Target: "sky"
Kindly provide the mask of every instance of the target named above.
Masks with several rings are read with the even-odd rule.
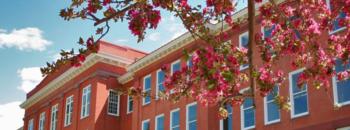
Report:
[[[65,22],[59,15],[59,11],[69,5],[69,0],[0,0],[0,91],[0,127],[4,130],[15,130],[23,125],[24,110],[20,109],[19,105],[26,99],[26,93],[33,89],[42,79],[39,68],[44,66],[46,62],[51,62],[55,60],[59,57],[59,53],[61,49],[66,50],[79,47],[76,43],[79,37],[89,37],[94,31],[93,23],[89,21],[76,20]],[[137,39],[132,35],[128,29],[127,23],[115,23],[111,24],[111,31],[102,39],[118,45],[127,46],[144,51],[150,52],[156,49],[175,38],[186,32],[179,19],[168,13],[162,12],[162,18],[157,30],[152,30],[148,31],[145,40],[140,43],[136,43]]]

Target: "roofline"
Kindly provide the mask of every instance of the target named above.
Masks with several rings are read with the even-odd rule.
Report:
[[[66,83],[73,79],[95,64],[100,62],[109,64],[117,66],[126,66],[131,63],[131,61],[127,61],[123,58],[108,54],[104,53],[94,53],[89,55],[86,59],[86,60],[82,66],[78,67],[72,67],[70,68],[62,74],[50,82],[44,87],[30,97],[20,105],[21,108],[26,109],[38,102],[42,99],[54,92],[56,90],[62,87]]]

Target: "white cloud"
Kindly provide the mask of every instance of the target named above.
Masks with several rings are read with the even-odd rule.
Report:
[[[23,68],[17,71],[18,74],[21,79],[21,85],[17,88],[27,93],[32,90],[32,89],[36,87],[36,86],[43,78],[39,67],[30,67],[28,68]]]
[[[19,107],[19,105],[22,103],[19,101],[14,101],[16,102],[11,102],[4,104],[0,104],[0,123],[1,129],[6,130],[16,130],[21,127],[23,126],[23,121],[22,119],[24,115],[24,110]]]
[[[159,32],[155,32],[150,34],[149,34],[147,38],[148,39],[151,41],[159,41],[160,39],[160,33]]]
[[[187,31],[186,28],[185,28],[180,20],[176,20],[178,19],[174,16],[169,16],[171,17],[167,19],[167,24],[166,22],[167,26],[166,24],[167,28],[166,29],[169,33],[173,34],[169,40],[170,41],[178,37],[183,34]]]
[[[3,29],[0,29],[0,48],[3,47],[9,47],[7,48],[15,47],[19,49],[20,50],[34,50],[41,51],[45,50],[47,46],[51,44],[52,42],[45,39],[42,34],[44,33],[40,30],[41,29],[30,27],[26,28],[18,29],[11,30],[13,31],[7,33],[7,31]]]

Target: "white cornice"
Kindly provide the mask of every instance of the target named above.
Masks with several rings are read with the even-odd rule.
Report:
[[[65,72],[49,83],[25,101],[20,105],[21,108],[26,109],[33,105],[53,92],[58,89],[71,80],[98,62],[101,62],[113,65],[118,66],[126,67],[129,64],[133,62],[124,58],[104,53],[97,53],[95,54],[91,54],[87,57],[85,62],[79,67],[73,67],[69,69]]]

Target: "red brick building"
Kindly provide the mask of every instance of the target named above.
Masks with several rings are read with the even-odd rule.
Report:
[[[229,118],[222,122],[218,115],[218,107],[213,106],[208,107],[197,104],[193,99],[183,98],[177,103],[156,99],[136,97],[132,98],[125,95],[119,95],[116,89],[134,86],[141,86],[144,91],[150,91],[156,98],[158,92],[163,89],[164,72],[160,71],[160,67],[164,64],[171,64],[171,73],[191,63],[181,56],[184,49],[192,51],[202,45],[201,41],[193,39],[190,34],[186,33],[149,54],[131,48],[114,45],[103,41],[99,43],[100,48],[98,53],[90,54],[82,66],[77,68],[65,66],[58,71],[48,76],[33,90],[27,94],[27,100],[20,106],[25,109],[24,124],[24,130],[222,130],[226,121],[229,130],[250,129],[269,129],[332,130],[350,130],[350,81],[338,81],[334,78],[329,80],[333,82],[333,89],[327,92],[306,86],[302,89],[297,88],[295,78],[303,69],[294,70],[289,67],[288,58],[280,60],[279,67],[289,74],[288,82],[274,91],[291,99],[291,111],[277,110],[271,99],[271,95],[264,97],[256,97],[256,108],[252,107],[250,100],[246,100],[242,106],[228,107],[230,113]],[[229,41],[238,46],[245,46],[247,41],[247,24],[243,24],[233,31]],[[237,19],[247,17],[247,10],[245,9],[236,13],[233,17]],[[327,36],[336,33],[341,33],[342,27],[330,32],[324,32],[322,40],[327,40]],[[270,34],[268,29],[262,29],[258,21],[256,30],[263,30],[266,37]],[[220,25],[212,25],[210,29],[217,30]],[[336,66],[336,71],[343,71],[344,67]],[[260,59],[258,55],[254,55],[254,59]],[[257,66],[263,62],[256,60]],[[245,72],[246,65],[240,68]],[[258,47],[252,50],[257,51]]]

